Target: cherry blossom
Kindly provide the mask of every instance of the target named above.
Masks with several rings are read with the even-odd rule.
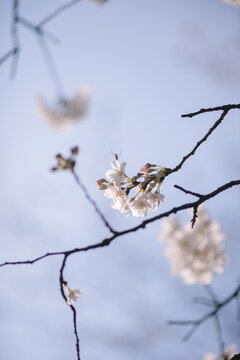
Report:
[[[122,163],[118,160],[114,160],[116,161],[112,161],[111,164],[112,169],[107,171],[105,175],[106,175],[107,178],[115,184],[119,184],[124,181],[125,177],[125,169],[126,163],[124,162]]]
[[[163,231],[160,239],[166,242],[165,255],[169,260],[171,264],[171,270],[172,274],[177,274],[181,276],[185,284],[190,285],[197,283],[210,284],[215,274],[223,272],[227,260],[222,243],[225,237],[220,230],[220,225],[216,222],[212,221],[205,207],[199,209],[197,221],[193,229],[189,223],[187,223],[182,227],[176,218],[167,218],[163,223]]]
[[[78,300],[79,296],[79,294],[83,293],[82,292],[82,289],[80,289],[72,290],[72,289],[68,287],[68,283],[67,282],[63,282],[63,286],[64,286],[66,290],[68,295],[67,298],[67,304],[71,306],[72,304]]]

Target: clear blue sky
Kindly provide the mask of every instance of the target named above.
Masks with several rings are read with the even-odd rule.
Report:
[[[69,133],[55,132],[36,110],[36,99],[39,94],[54,100],[55,92],[34,33],[20,26],[21,51],[16,78],[9,82],[10,60],[0,66],[0,154],[1,175],[0,180],[0,261],[30,259],[49,251],[63,250],[101,241],[108,233],[68,173],[53,174],[48,171],[54,164],[54,155],[59,152],[66,153],[71,146],[79,145],[81,150],[77,170],[91,194],[115,228],[124,229],[139,223],[138,219],[128,219],[110,208],[110,203],[97,188],[96,180],[104,175],[115,152],[122,153],[120,159],[127,162],[127,172],[132,176],[146,161],[173,168],[217,119],[218,113],[204,115],[191,119],[181,119],[181,114],[205,107],[239,102],[240,84],[240,10],[216,0],[113,0],[101,8],[86,0],[63,13],[46,27],[61,40],[61,45],[50,47],[66,92],[70,97],[83,84],[89,84],[92,92],[87,121],[76,125]],[[74,256],[69,259],[64,275],[73,288],[81,287],[84,291],[77,305],[82,360],[155,360],[163,358],[185,360],[201,359],[207,351],[217,352],[213,322],[203,325],[187,343],[180,342],[184,329],[166,326],[166,322],[172,319],[197,317],[208,309],[192,304],[192,296],[204,296],[204,289],[200,286],[185,287],[180,278],[171,276],[169,265],[163,254],[163,245],[158,242],[160,223],[156,222],[143,231],[117,240],[108,248]],[[75,359],[75,341],[72,329],[72,315],[60,296],[58,280],[61,258],[54,258],[37,263],[33,266],[1,268],[1,300],[0,359],[5,360]],[[181,171],[168,178],[161,189],[166,199],[159,212],[191,199],[172,187],[176,183],[197,192],[206,193],[230,180],[239,178],[239,111],[230,114],[212,136],[186,164]],[[235,287],[239,278],[239,190],[233,189],[208,203],[213,220],[219,221],[227,236],[226,248],[231,260],[223,275],[215,277],[213,286],[222,298]],[[21,0],[21,15],[33,22],[37,22],[62,2],[55,0],[44,2]],[[11,1],[2,1],[0,5],[1,30],[0,55],[11,49],[10,27]],[[226,344],[237,343],[240,330],[236,318],[235,308],[233,304],[223,311],[222,318]],[[186,212],[180,216],[185,221],[189,218]]]

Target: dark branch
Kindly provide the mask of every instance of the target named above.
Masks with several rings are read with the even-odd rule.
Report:
[[[194,147],[187,155],[183,157],[182,161],[173,169],[169,172],[169,174],[173,173],[181,169],[182,166],[189,157],[193,156],[200,145],[208,139],[208,138],[212,133],[221,123],[227,114],[230,109],[229,108],[225,108],[227,109],[224,109],[220,117],[208,131],[201,140],[197,142],[197,143]],[[239,107],[240,109],[240,104]]]
[[[190,194],[199,198],[200,198],[204,195],[198,193],[187,190],[182,187],[178,185],[174,185],[174,187],[182,191],[187,194]]]
[[[13,8],[12,23],[11,32],[13,44],[15,51],[14,51],[12,63],[10,72],[10,76],[11,80],[15,76],[18,62],[19,58],[20,48],[20,43],[19,39],[17,26],[18,16],[19,0],[14,0],[13,3]]]
[[[71,309],[73,313],[73,322],[74,332],[76,340],[76,345],[77,359],[80,360],[80,355],[79,338],[77,328],[77,314],[76,310],[73,305],[68,305]],[[67,257],[70,255],[66,254],[64,256],[60,270],[60,274],[59,278],[61,295],[63,295],[62,296],[66,303],[67,301],[67,299],[65,293],[64,294],[63,283],[65,282],[63,277],[63,273],[66,263]]]
[[[190,208],[198,207],[199,206],[206,201],[214,197],[220,193],[234,186],[240,185],[240,180],[236,180],[229,182],[220,187],[208,194],[204,195],[199,199],[194,202],[188,203],[175,207],[168,211],[146,220],[145,220],[138,225],[129,229],[118,232],[114,232],[114,233],[111,237],[107,238],[100,242],[81,248],[77,248],[65,251],[59,252],[48,253],[33,260],[22,261],[12,262],[7,262],[0,264],[0,266],[26,264],[31,264],[40,260],[47,257],[57,255],[64,255],[68,256],[74,253],[87,251],[107,246],[114,240],[119,237],[145,228],[148,224],[156,221],[168,216]]]
[[[228,111],[232,109],[240,109],[240,104],[230,104],[228,105],[224,105],[216,107],[210,108],[203,108],[196,112],[192,113],[185,114],[181,115],[183,119],[184,118],[186,117],[191,118],[198,115],[208,112],[220,111],[224,111],[226,110]]]

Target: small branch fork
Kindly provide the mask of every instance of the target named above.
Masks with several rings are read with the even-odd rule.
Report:
[[[39,39],[42,53],[49,69],[50,75],[57,89],[57,94],[63,95],[62,85],[58,74],[57,69],[46,43],[45,43],[45,38],[49,40],[55,44],[59,44],[59,40],[52,34],[44,28],[46,24],[51,21],[64,11],[80,2],[82,0],[73,0],[61,6],[60,6],[51,13],[42,19],[38,24],[34,24],[28,20],[23,17],[19,15],[20,0],[13,0],[12,19],[11,31],[13,47],[5,54],[0,58],[0,66],[6,61],[11,58],[13,59],[12,61],[10,73],[10,78],[13,79],[16,74],[19,57],[21,46],[18,31],[18,26],[19,24],[23,26],[29,30],[34,32]]]
[[[237,297],[240,292],[240,285],[238,285],[236,289],[223,301],[221,302],[216,301],[218,300],[213,300],[213,310],[212,310],[208,312],[200,318],[196,320],[179,320],[169,321],[168,324],[171,325],[187,326],[191,326],[190,330],[187,332],[183,339],[185,341],[189,339],[198,328],[198,327],[206,321],[211,318],[215,318],[216,324],[218,328],[218,335],[220,338],[219,343],[220,341],[220,349],[221,353],[224,346],[221,333],[221,327],[220,329],[218,314],[221,309],[235,298],[237,298]]]
[[[64,280],[63,273],[66,263],[68,257],[75,253],[83,252],[107,246],[115,239],[124,235],[143,229],[149,224],[168,216],[193,207],[192,227],[196,220],[198,207],[203,203],[224,191],[240,184],[240,180],[233,180],[223,185],[211,192],[205,195],[188,190],[178,185],[174,186],[183,192],[192,195],[198,198],[196,201],[183,204],[168,211],[151,218],[143,221],[138,225],[129,229],[117,232],[110,225],[98,207],[96,203],[89,194],[85,186],[81,181],[79,177],[73,169],[72,172],[76,182],[79,186],[87,199],[93,206],[96,212],[100,217],[104,224],[112,234],[111,236],[102,240],[102,241],[85,247],[56,252],[50,252],[31,260],[0,263],[0,267],[11,265],[20,265],[33,264],[48,257],[62,255],[63,259],[61,265],[59,278],[61,294],[66,303],[67,299],[64,292],[63,285]],[[170,321],[169,324],[182,325],[191,325],[191,328],[184,338],[186,340],[190,337],[201,324],[211,317],[215,317],[216,327],[219,335],[221,350],[224,345],[222,338],[220,325],[218,315],[218,311],[232,300],[233,298],[237,298],[240,291],[240,284],[235,291],[227,298],[223,302],[219,302],[213,297],[213,293],[211,291],[212,303],[215,308],[198,320],[182,321]],[[192,117],[202,113],[216,111],[222,111],[220,118],[215,123],[208,131],[205,135],[174,169],[170,170],[166,176],[178,171],[189,157],[195,154],[196,151],[203,142],[206,141],[211,134],[221,123],[227,114],[231,109],[240,109],[240,105],[226,105],[215,108],[202,109],[198,112],[184,115],[181,117]],[[76,345],[77,359],[80,360],[80,355],[79,338],[77,328],[77,316],[76,309],[71,305],[71,309],[73,313],[73,318],[74,332],[76,340]],[[19,0],[14,0],[15,5],[17,6]],[[49,21],[59,13],[56,13],[53,17],[49,17]],[[73,3],[79,2],[77,0],[70,2]],[[209,301],[204,304],[211,305]],[[10,55],[6,55],[7,59]],[[13,32],[16,32],[16,28]]]

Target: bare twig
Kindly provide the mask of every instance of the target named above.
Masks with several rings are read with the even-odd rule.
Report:
[[[200,198],[204,195],[198,193],[187,190],[182,187],[178,185],[174,185],[174,187],[182,191],[187,194],[190,194],[199,198]]]
[[[1,65],[8,59],[13,56],[17,53],[18,49],[17,47],[12,48],[14,49],[9,50],[6,54],[1,57],[3,58],[0,58],[0,65]]]
[[[11,32],[13,44],[14,48],[13,59],[10,72],[10,78],[13,79],[16,73],[17,65],[19,58],[20,47],[20,43],[17,28],[18,16],[19,0],[14,0],[13,3],[13,10],[12,23]]]
[[[111,233],[115,234],[116,232],[110,225],[108,221],[107,221],[105,217],[98,207],[96,203],[91,197],[87,190],[87,189],[83,183],[81,182],[80,178],[73,169],[72,173],[76,181],[76,182],[79,186],[83,192],[88,201],[92,204],[96,212],[100,217],[105,225],[109,230]]]
[[[59,252],[48,253],[32,260],[11,262],[7,262],[0,264],[0,266],[13,265],[28,264],[32,264],[38,261],[50,256],[61,255],[69,255],[74,253],[83,252],[107,246],[114,240],[119,237],[120,237],[129,233],[135,232],[146,227],[150,223],[154,222],[168,216],[190,208],[198,207],[199,206],[206,201],[214,197],[222,192],[235,186],[240,185],[240,180],[235,180],[229,182],[225,184],[208,194],[202,196],[202,198],[190,203],[186,203],[177,207],[175,207],[168,211],[146,220],[145,220],[138,225],[129,229],[117,232],[116,232],[110,237],[105,239],[98,243],[93,244],[82,248],[77,248],[65,251]]]
[[[214,319],[216,331],[217,337],[217,341],[219,345],[219,354],[221,355],[224,351],[224,342],[222,334],[222,331],[218,314],[217,312],[213,317]],[[217,297],[216,295],[210,286],[211,285],[206,285],[205,288],[209,295],[215,305],[215,306],[219,306],[219,302]]]
[[[186,326],[191,326],[190,330],[187,332],[183,339],[185,341],[189,339],[201,324],[202,324],[210,318],[215,317],[222,308],[229,303],[235,298],[237,297],[240,291],[240,285],[238,285],[238,286],[225,300],[221,302],[215,303],[214,309],[210,311],[200,318],[196,320],[179,320],[169,321],[168,324],[173,325],[178,325],[183,326],[188,325]]]
[[[67,9],[73,6],[82,0],[73,0],[59,7],[43,19],[40,21],[38,25],[41,27],[42,27],[59,15],[61,13]]]
[[[186,117],[191,118],[198,115],[208,112],[220,111],[224,111],[226,110],[228,111],[232,109],[240,109],[240,104],[227,104],[229,105],[225,105],[209,108],[203,108],[196,112],[185,114],[181,115],[183,119],[184,118]]]
[[[52,56],[49,48],[44,38],[39,36],[38,35],[38,39],[40,47],[41,50],[46,64],[49,72],[50,77],[52,80],[55,87],[56,93],[57,93],[59,97],[64,97],[64,92],[62,82],[60,77],[54,60]]]
[[[201,140],[199,140],[192,150],[185,156],[184,156],[182,160],[175,168],[170,171],[168,175],[172,173],[176,172],[181,169],[182,166],[188,158],[194,155],[196,151],[203,142],[205,142],[212,133],[221,123],[227,114],[230,109],[231,108],[224,108],[220,117],[208,131]],[[185,116],[183,115],[182,115],[183,117]],[[239,107],[240,109],[240,104]]]

